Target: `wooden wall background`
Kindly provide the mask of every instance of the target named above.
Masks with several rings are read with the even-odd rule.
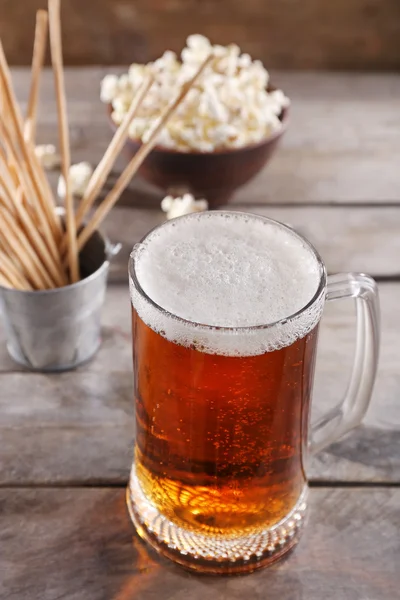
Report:
[[[63,19],[65,63],[72,65],[103,64],[122,64],[154,58],[167,48],[180,50],[188,33],[200,32],[223,44],[235,41],[254,56],[262,59],[270,68],[317,69],[400,70],[400,0],[63,0]],[[0,0],[0,34],[11,65],[25,65],[30,63],[35,13],[37,8],[46,6],[46,0]]]

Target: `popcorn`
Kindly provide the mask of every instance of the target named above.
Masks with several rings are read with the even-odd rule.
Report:
[[[242,147],[265,139],[282,127],[280,119],[283,109],[289,105],[289,100],[280,89],[268,93],[269,74],[259,60],[253,60],[248,53],[242,53],[236,44],[213,46],[205,36],[196,34],[188,36],[186,47],[182,50],[180,60],[174,52],[167,51],[153,63],[131,65],[128,72],[120,77],[109,75],[104,78],[101,85],[101,100],[112,105],[112,118],[117,125],[121,123],[146,75],[152,73],[155,80],[130,127],[130,137],[143,142],[148,140],[163,109],[177,95],[179,87],[191,78],[205,58],[213,51],[214,58],[182,102],[174,115],[160,134],[158,141],[160,146],[185,152],[195,151],[208,153],[217,150]]]
[[[51,170],[55,169],[59,167],[61,163],[61,158],[57,151],[55,146],[51,144],[47,144],[43,145],[37,145],[35,148],[35,153],[41,164],[46,170]]]
[[[222,124],[215,127],[210,133],[211,143],[218,147],[230,145],[230,141],[237,139],[239,133],[236,127],[228,124]]]
[[[93,172],[92,166],[87,162],[82,162],[70,166],[69,173],[69,182],[71,194],[78,197],[82,198],[87,188]],[[65,194],[66,194],[64,177],[61,175],[58,181],[57,193],[60,198],[65,198]]]
[[[158,70],[165,70],[170,69],[174,70],[177,64],[177,57],[175,53],[171,51],[165,51],[162,57],[157,60],[153,63],[153,69]]]
[[[204,48],[210,49],[211,45],[208,39],[204,36],[200,34],[193,34],[187,37],[187,47],[193,49],[200,49],[206,47]],[[222,45],[221,48],[223,48]]]
[[[161,208],[167,215],[167,220],[189,214],[208,210],[208,204],[207,200],[203,199],[196,200],[192,194],[187,193],[180,197],[174,197],[169,195],[164,198],[161,203]]]
[[[129,91],[130,87],[130,81],[129,74],[124,74],[122,75],[121,75],[118,81],[118,90],[121,92]]]
[[[250,67],[252,63],[252,60],[250,55],[246,53],[243,53],[238,59],[238,67],[241,69],[246,69]]]
[[[111,74],[107,74],[103,79],[101,83],[101,93],[100,97],[102,102],[107,103],[111,103],[114,98],[117,94],[119,90],[118,89],[118,76]]]

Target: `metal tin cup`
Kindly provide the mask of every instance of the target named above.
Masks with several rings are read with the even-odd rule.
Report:
[[[120,250],[120,244],[113,245],[97,231],[92,236],[80,254],[80,261],[82,280],[74,284],[52,290],[36,291],[22,291],[0,287],[0,310],[2,314],[7,336],[7,348],[10,355],[15,361],[32,370],[53,372],[72,369],[90,359],[97,351],[101,342],[101,311],[104,301],[110,261]]]

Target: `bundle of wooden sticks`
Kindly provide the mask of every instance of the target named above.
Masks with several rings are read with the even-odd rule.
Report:
[[[137,93],[127,114],[94,172],[85,194],[76,209],[69,187],[70,152],[62,53],[60,9],[60,0],[49,0],[48,11],[38,10],[33,53],[31,86],[26,117],[24,121],[14,91],[9,68],[0,40],[0,285],[22,290],[35,290],[56,288],[79,281],[79,253],[94,232],[114,205],[156,143],[160,132],[211,60],[211,55],[206,59],[193,77],[178,91],[175,99],[165,107],[147,143],[143,144],[122,173],[112,189],[92,213],[88,216],[129,134],[129,127],[153,82],[153,77],[149,75]],[[48,27],[50,34],[50,45],[57,104],[62,172],[66,187],[64,220],[56,210],[56,202],[44,171],[36,155],[34,146],[39,84],[45,53]]]

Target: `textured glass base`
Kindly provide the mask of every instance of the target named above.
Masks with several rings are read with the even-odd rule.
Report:
[[[228,539],[221,536],[204,535],[178,526],[162,515],[145,497],[138,481],[133,464],[127,495],[127,503],[130,515],[139,535],[148,542],[160,553],[188,568],[205,573],[243,573],[250,572],[276,561],[290,550],[297,542],[305,521],[307,488],[304,490],[297,504],[285,519],[272,528],[245,536]]]

